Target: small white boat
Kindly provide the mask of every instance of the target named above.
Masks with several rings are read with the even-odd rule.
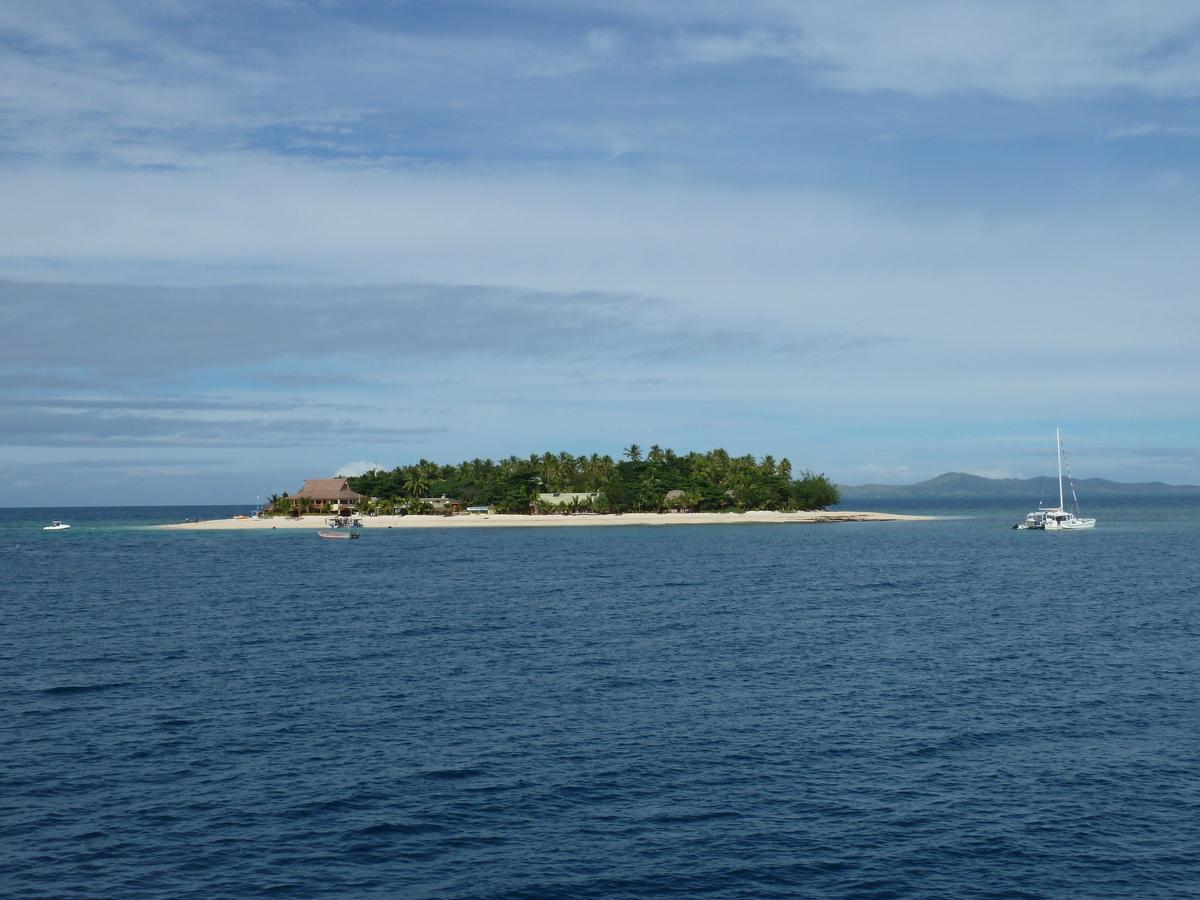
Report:
[[[1062,473],[1066,456],[1060,433],[1056,428],[1058,463],[1058,475],[1060,502],[1058,507],[1040,507],[1037,511],[1029,513],[1024,523],[1013,525],[1014,530],[1044,530],[1049,531],[1090,529],[1095,527],[1096,519],[1078,517],[1079,506],[1068,463],[1066,467],[1076,512],[1072,512],[1065,509],[1062,480]]]
[[[52,531],[68,530],[71,526],[57,521],[55,521],[49,526],[44,526],[43,530]]]
[[[329,530],[322,530],[317,533],[321,538],[332,539],[357,539],[361,535],[357,532],[351,531]]]

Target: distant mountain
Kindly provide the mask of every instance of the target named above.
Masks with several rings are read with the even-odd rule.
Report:
[[[871,484],[858,486],[838,485],[842,500],[863,498],[1006,497],[1036,498],[1057,493],[1057,476],[1049,476],[1026,479],[994,479],[951,471],[926,481],[908,485]],[[1075,480],[1078,492],[1085,497],[1114,496],[1193,495],[1200,496],[1200,485],[1171,485],[1160,482],[1134,483],[1121,483],[1099,478]]]

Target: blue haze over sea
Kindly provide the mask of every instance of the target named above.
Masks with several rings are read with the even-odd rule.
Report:
[[[320,541],[313,532],[157,532],[137,525],[243,512],[232,508],[0,510],[0,895],[10,898],[436,897],[441,898],[1134,898],[1200,897],[1200,510],[1195,499],[1109,500],[1083,507],[1100,522],[1093,533],[1012,532],[1029,508],[1014,503],[893,507],[945,516],[934,521],[875,524],[365,531],[360,541]],[[72,523],[70,532],[41,531],[54,518]]]

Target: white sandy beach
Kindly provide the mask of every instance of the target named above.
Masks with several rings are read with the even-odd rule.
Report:
[[[489,515],[459,514],[452,516],[431,515],[362,517],[364,529],[389,528],[567,527],[574,526],[593,526],[741,524],[766,524],[848,522],[879,522],[920,520],[932,517],[852,511],[777,512],[757,511],[742,513],[628,513],[620,515]],[[328,516],[311,515],[298,518],[275,517],[262,519],[232,518],[153,526],[159,528],[182,530],[262,529],[310,529],[327,527]]]

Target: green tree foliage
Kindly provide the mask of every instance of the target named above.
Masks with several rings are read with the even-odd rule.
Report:
[[[840,495],[836,486],[823,475],[815,475],[807,470],[789,484],[789,494],[793,508],[803,510],[822,509],[840,502]]]
[[[428,495],[429,485],[426,465],[418,464],[418,466],[410,469],[407,480],[403,486],[404,492],[414,500],[419,500]]]
[[[825,477],[806,470],[793,479],[790,460],[766,456],[760,460],[750,455],[735,458],[723,449],[681,455],[654,445],[644,459],[637,444],[631,444],[620,463],[607,456],[545,452],[526,459],[514,456],[498,461],[479,459],[443,466],[426,460],[389,471],[374,470],[349,480],[353,489],[368,496],[385,499],[380,508],[407,503],[396,498],[451,497],[467,505],[489,505],[508,513],[528,513],[541,491],[572,492],[600,492],[597,511],[616,512],[659,511],[674,504],[665,497],[672,490],[685,491],[687,508],[697,511],[814,510],[836,505],[840,499],[836,486]]]

